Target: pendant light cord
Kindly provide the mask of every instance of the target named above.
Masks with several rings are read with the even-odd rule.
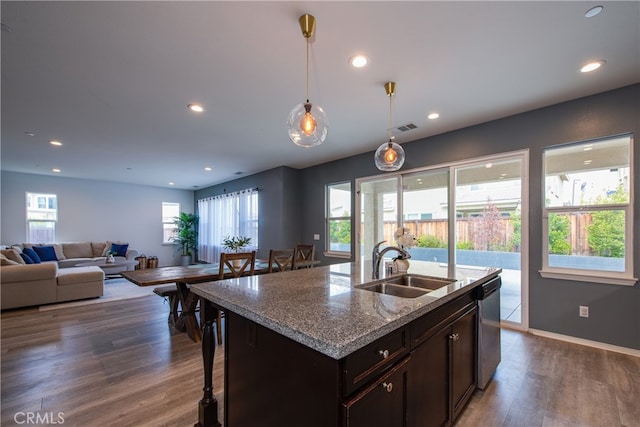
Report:
[[[393,141],[392,140],[392,100],[391,100],[393,93],[389,93],[389,142]]]
[[[307,37],[306,42],[306,93],[307,101],[305,102],[309,103],[309,40]]]

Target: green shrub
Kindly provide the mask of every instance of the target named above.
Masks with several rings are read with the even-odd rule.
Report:
[[[608,211],[595,211],[591,213],[592,222],[587,228],[588,235],[587,239],[590,247],[595,254],[599,256],[607,257],[624,258],[625,219],[623,210],[614,210]],[[596,198],[596,204],[604,204],[627,203],[627,195],[622,186],[619,186],[616,192],[609,196]]]
[[[474,249],[474,245],[472,242],[466,241],[460,241],[456,243],[456,248],[462,250],[472,250]]]
[[[549,254],[558,254],[567,255],[571,254],[571,247],[568,241],[569,233],[569,216],[551,213],[549,215]]]
[[[437,237],[430,235],[422,235],[417,238],[417,247],[434,248],[447,248],[447,243],[443,240],[437,238]]]

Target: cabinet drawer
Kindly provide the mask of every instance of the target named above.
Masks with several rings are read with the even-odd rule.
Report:
[[[347,396],[360,387],[408,353],[409,348],[408,331],[406,326],[379,339],[346,357],[343,363],[344,377],[344,395]]]
[[[357,393],[348,401],[343,404],[343,427],[369,427],[373,426],[396,427],[405,427],[407,423],[407,388],[409,376],[410,356],[408,356],[361,391]]]
[[[459,297],[447,304],[434,310],[415,320],[410,324],[411,340],[411,348],[414,349],[444,327],[445,327],[453,320],[460,316],[476,304],[471,292]]]

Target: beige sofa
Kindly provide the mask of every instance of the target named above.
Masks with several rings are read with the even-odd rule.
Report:
[[[106,241],[107,242],[94,242],[85,241],[81,242],[55,243],[38,246],[53,246],[59,268],[63,269],[76,266],[79,263],[90,261],[106,257],[108,251],[112,248],[112,244],[125,244],[127,243]],[[135,265],[115,267],[103,268],[106,275],[116,274],[122,271],[134,269]],[[124,259],[132,261],[137,257],[139,251],[127,248],[125,256],[121,257],[116,256],[115,259]],[[30,243],[25,243],[18,245],[11,246],[22,251],[26,247],[32,248],[37,245]]]
[[[8,251],[3,249],[1,257],[2,261],[0,268],[0,308],[5,309],[38,305],[103,296],[105,273],[98,267],[74,267],[59,269],[58,264],[54,262],[47,262],[39,264],[22,264],[12,259],[12,255],[5,255]]]

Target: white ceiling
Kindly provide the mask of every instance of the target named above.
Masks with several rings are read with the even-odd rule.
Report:
[[[1,1],[1,10],[2,36],[2,170],[51,175],[52,168],[62,169],[56,176],[119,181],[149,185],[187,189],[201,188],[282,165],[301,168],[373,150],[387,139],[389,103],[382,84],[387,81],[398,82],[393,102],[393,126],[414,123],[418,128],[395,136],[402,143],[638,82],[640,78],[640,2],[528,2],[332,1],[276,2],[272,1],[186,2],[57,2]],[[317,17],[316,33],[311,45],[310,100],[326,110],[330,127],[326,143],[313,148],[300,148],[289,141],[285,124],[290,109],[305,100],[306,41],[299,28],[298,17],[307,12]],[[577,72],[582,64],[595,58],[607,60],[605,67],[588,75]],[[371,64],[364,69],[351,69],[347,60],[357,52],[369,56]],[[202,102],[207,110],[199,116],[187,110],[187,103]],[[591,19],[584,16],[586,10],[601,3],[605,11]],[[436,120],[427,120],[426,115],[437,110],[441,116]],[[61,139],[63,147],[48,145],[50,139]]]

